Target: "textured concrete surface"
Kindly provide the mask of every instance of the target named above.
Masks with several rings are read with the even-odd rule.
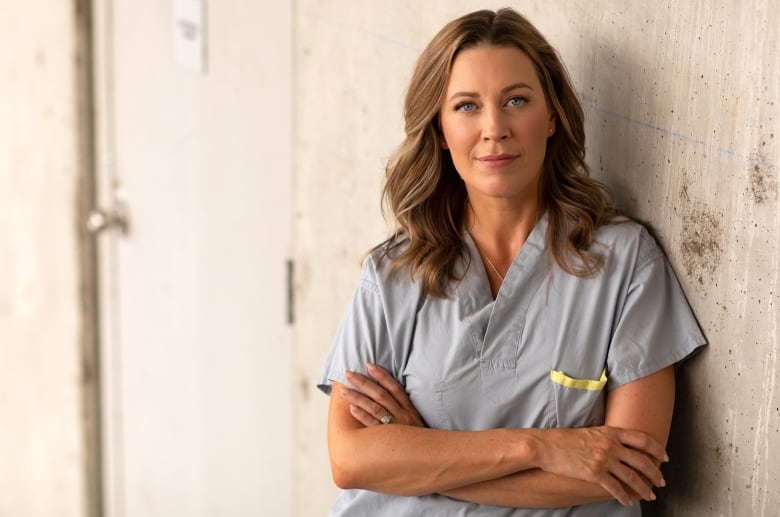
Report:
[[[0,233],[0,417],[0,516],[48,517],[55,515],[82,516],[86,510],[81,419],[80,311],[76,217],[76,186],[79,178],[78,161],[76,30],[72,3],[34,0],[27,2],[2,2],[0,8]]]
[[[780,15],[771,0],[661,3],[564,0],[556,2],[508,2],[529,17],[561,52],[586,107],[589,161],[595,175],[614,187],[624,211],[649,225],[662,243],[712,346],[682,367],[667,473],[669,484],[647,514],[698,516],[749,514],[767,516],[780,514],[780,393],[778,389],[778,316],[780,211],[778,204],[778,169],[780,157]],[[330,479],[325,444],[326,398],[312,387],[338,321],[359,273],[362,253],[384,238],[386,229],[378,206],[384,161],[401,138],[401,99],[416,55],[440,26],[454,16],[483,7],[501,7],[496,2],[456,1],[450,2],[299,0],[296,5],[295,221],[297,397],[297,516],[322,514],[336,493]]]

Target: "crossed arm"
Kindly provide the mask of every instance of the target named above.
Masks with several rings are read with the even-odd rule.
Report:
[[[664,449],[668,435],[674,400],[674,366],[669,367],[644,378],[614,389],[608,393],[605,426],[579,429],[500,429],[472,432],[447,431],[427,428],[400,384],[381,368],[370,366],[370,377],[349,373],[348,380],[357,391],[335,382],[331,396],[328,425],[328,442],[334,480],[341,488],[359,488],[400,495],[418,495],[441,493],[457,499],[499,506],[546,508],[577,505],[612,499],[628,504],[639,498],[654,500],[653,488],[666,485],[658,466],[667,459]],[[376,425],[389,411],[393,416],[393,424]]]

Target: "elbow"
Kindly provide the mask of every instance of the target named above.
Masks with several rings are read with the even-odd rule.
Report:
[[[345,490],[356,489],[370,490],[394,495],[414,497],[428,495],[435,493],[424,486],[417,486],[409,476],[403,476],[403,482],[396,476],[390,475],[386,472],[382,473],[382,468],[368,465],[353,456],[338,458],[331,454],[331,473],[334,484],[341,489]]]
[[[336,458],[331,457],[331,472],[333,481],[335,485],[342,489],[352,489],[361,488],[359,481],[358,482],[359,476],[354,467],[341,461]]]
[[[335,485],[341,489],[345,490],[350,489],[358,488],[355,483],[354,476],[348,470],[337,467],[332,465],[331,468],[332,478]]]
[[[354,453],[351,452],[351,447],[337,446],[332,446],[336,444],[331,444],[330,453],[329,455],[332,479],[335,485],[342,489],[349,489],[362,488],[360,481],[360,471],[359,473],[360,462],[355,461]]]

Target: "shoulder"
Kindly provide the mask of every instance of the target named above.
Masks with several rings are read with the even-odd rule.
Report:
[[[402,236],[396,235],[389,238],[373,248],[365,257],[364,262],[364,271],[372,274],[376,277],[386,277],[392,269],[391,265],[394,259],[402,253],[408,248],[408,240]]]
[[[374,248],[367,254],[364,260],[364,266],[362,278],[362,283],[370,283],[379,291],[383,292],[414,289],[418,287],[417,283],[406,268],[393,268],[393,260],[401,254],[408,246],[408,240],[398,237],[392,237]]]
[[[611,261],[617,260],[624,263],[630,263],[637,267],[658,258],[663,258],[663,252],[658,243],[645,226],[624,216],[619,216],[609,223],[598,228],[596,232],[592,251],[602,253],[606,252],[607,259]]]

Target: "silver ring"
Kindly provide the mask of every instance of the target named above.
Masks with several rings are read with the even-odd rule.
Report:
[[[380,419],[380,423],[385,425],[391,423],[393,417],[392,416],[390,413],[388,413]]]

